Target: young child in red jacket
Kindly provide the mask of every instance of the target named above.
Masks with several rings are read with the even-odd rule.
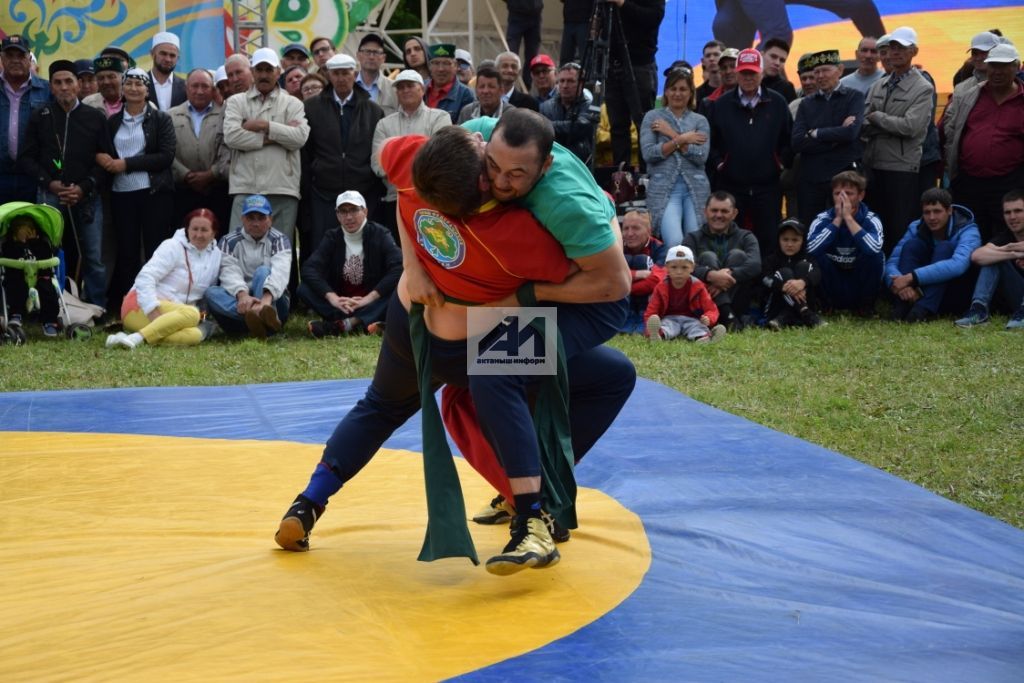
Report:
[[[703,283],[692,275],[695,265],[693,253],[689,247],[680,245],[670,248],[665,259],[666,276],[655,288],[651,296],[644,316],[645,320],[646,335],[653,340],[663,339],[667,340],[682,336],[692,341],[706,343],[719,340],[726,334],[726,327],[718,323],[719,311]]]

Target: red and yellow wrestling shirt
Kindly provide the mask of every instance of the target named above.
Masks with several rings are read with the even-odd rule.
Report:
[[[412,168],[415,154],[429,138],[412,134],[389,140],[381,150],[381,166],[398,192],[398,206],[407,236],[413,240],[418,258],[437,287],[447,296],[460,301],[482,303],[498,300],[512,294],[526,281],[562,282],[569,275],[571,263],[554,237],[540,225],[530,212],[514,204],[487,203],[475,214],[465,219],[458,219],[433,209],[419,198],[413,185]]]

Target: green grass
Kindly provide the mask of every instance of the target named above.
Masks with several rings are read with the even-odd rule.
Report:
[[[672,387],[700,401],[848,455],[1024,529],[1024,371],[1021,364],[1024,333],[1003,331],[1003,319],[973,330],[957,330],[947,320],[914,326],[838,318],[818,330],[748,331],[711,346],[681,342],[651,343],[637,337],[620,337],[612,342],[634,361],[640,375]],[[29,345],[17,348],[0,346],[0,391],[174,385],[220,385],[368,377],[372,373],[380,341],[377,337],[313,340],[304,336],[304,320],[293,319],[286,328],[287,337],[266,343],[218,338],[191,349],[144,347],[132,352],[104,349],[102,333],[87,342],[56,342],[40,339],[33,329]]]

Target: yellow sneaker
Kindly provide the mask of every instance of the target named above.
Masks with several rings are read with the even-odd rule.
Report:
[[[518,515],[511,526],[511,540],[500,554],[489,559],[485,565],[488,572],[497,575],[509,575],[528,567],[533,568],[543,568],[552,566],[559,561],[560,555],[544,521],[538,517],[531,517],[524,519]]]
[[[502,494],[498,494],[489,504],[472,517],[472,521],[479,524],[491,525],[509,523],[515,514],[515,510],[512,504],[507,501]]]

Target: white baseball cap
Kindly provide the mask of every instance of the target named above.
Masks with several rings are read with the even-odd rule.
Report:
[[[876,40],[876,47],[880,48],[886,46],[891,42],[891,38],[890,34],[884,34]]]
[[[424,86],[423,77],[416,70],[410,69],[406,69],[399,73],[394,80],[394,84],[396,85],[401,82],[414,82]]]
[[[226,72],[226,68],[223,64],[217,68],[214,77],[214,81],[216,85],[220,83],[228,80]]]
[[[694,263],[694,257],[692,251],[689,247],[682,245],[678,245],[670,248],[667,253],[665,259],[666,264],[672,261],[682,260]]]
[[[1000,43],[999,36],[988,31],[986,31],[975,35],[972,39],[970,47],[968,51],[975,50],[988,51]]]
[[[1020,60],[1020,55],[1018,51],[1012,44],[1006,43],[1002,43],[993,47],[989,52],[984,63],[1012,63]]]
[[[904,26],[896,29],[889,34],[890,42],[895,42],[905,47],[916,46],[918,45],[918,39],[916,31],[913,28]]]
[[[324,64],[324,68],[328,70],[347,69],[357,69],[357,62],[352,56],[342,53],[338,53],[332,57]]]
[[[365,199],[361,193],[357,191],[345,191],[337,196],[336,203],[336,208],[346,204],[354,205],[366,209],[366,204]]]
[[[472,65],[472,57],[470,52],[466,50],[462,49],[456,49],[455,54],[455,59],[458,61],[462,61]]]
[[[164,44],[171,44],[176,48],[180,49],[180,40],[177,35],[170,32],[157,32],[152,39],[152,46],[154,49],[157,45]]]
[[[280,61],[276,51],[271,48],[259,48],[253,55],[251,59],[251,66],[254,67],[262,63],[268,64],[276,68],[280,68]]]

